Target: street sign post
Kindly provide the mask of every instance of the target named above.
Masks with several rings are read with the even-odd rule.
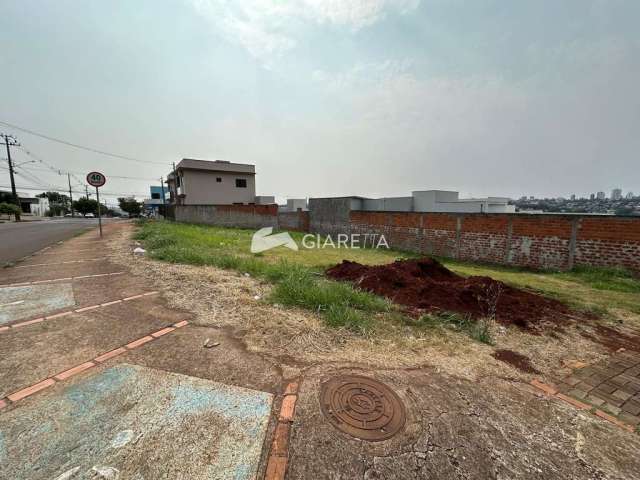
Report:
[[[88,173],[86,179],[88,184],[94,186],[96,190],[96,198],[98,205],[97,209],[98,215],[99,227],[100,237],[102,238],[101,211],[100,199],[99,194],[99,187],[103,187],[106,182],[106,178],[103,174],[99,172],[95,171]]]

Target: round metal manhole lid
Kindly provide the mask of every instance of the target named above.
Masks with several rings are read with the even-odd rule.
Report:
[[[329,421],[338,429],[356,438],[369,441],[380,441],[388,439],[396,434],[403,428],[406,418],[405,409],[402,402],[396,393],[384,384],[373,379],[354,375],[347,375],[334,378],[321,385],[321,409]]]

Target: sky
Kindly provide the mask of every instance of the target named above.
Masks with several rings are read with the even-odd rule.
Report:
[[[462,196],[581,196],[618,187],[640,193],[640,3],[636,0],[348,0],[111,0],[107,2],[72,0],[0,0],[0,83],[2,94],[0,120],[49,136],[143,161],[125,160],[76,149],[0,124],[0,132],[14,134],[23,146],[12,151],[18,167],[18,187],[67,187],[66,171],[73,172],[73,190],[84,191],[84,176],[93,169],[106,174],[105,198],[133,194],[141,198],[171,170],[171,163],[186,157],[256,164],[257,195],[275,195],[277,199],[347,195],[406,196],[413,190],[442,189],[460,190]],[[5,160],[0,162],[0,189],[9,185]]]

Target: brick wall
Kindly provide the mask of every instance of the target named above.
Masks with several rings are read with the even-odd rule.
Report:
[[[480,214],[465,214],[350,211],[350,225],[343,231],[364,234],[384,234],[391,247],[417,252],[461,259],[546,269],[568,269],[575,265],[624,266],[640,272],[640,218],[578,215]]]
[[[309,232],[309,215],[307,211],[298,211],[294,212],[278,212],[278,228],[282,230],[296,231],[305,232]]]
[[[220,226],[244,228],[259,228],[271,226],[277,229],[278,223],[278,205],[179,205],[174,207],[175,213],[174,212],[175,220],[179,222],[215,225]]]
[[[278,205],[175,206],[176,221],[255,229],[268,226],[284,230],[305,231],[322,234],[357,233],[362,235],[383,234],[391,247],[409,251],[468,260],[547,269],[571,269],[574,265],[623,266],[640,272],[640,217],[626,217],[577,215],[484,214],[393,212],[383,212],[352,210],[353,201],[347,198],[309,199],[309,212],[278,212]]]
[[[307,211],[287,212],[279,212],[276,204],[268,205],[184,205],[172,206],[173,213],[172,218],[179,222],[243,228],[260,228],[269,226],[283,230],[300,231],[309,231],[309,215]]]

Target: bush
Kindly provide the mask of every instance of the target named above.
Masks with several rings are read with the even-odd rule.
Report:
[[[20,207],[14,204],[10,203],[6,203],[2,202],[4,203],[0,203],[0,214],[15,215],[13,216],[20,215],[22,211]]]

